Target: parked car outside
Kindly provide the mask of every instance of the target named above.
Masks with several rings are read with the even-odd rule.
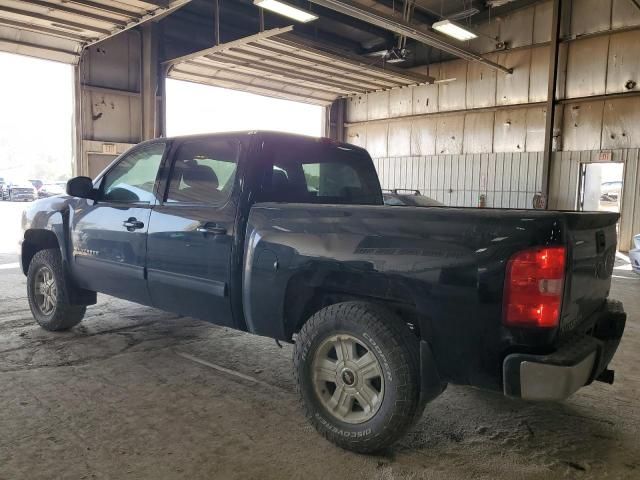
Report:
[[[423,195],[419,190],[401,189],[392,189],[390,190],[383,190],[383,198],[385,205],[392,206],[420,206],[425,207],[444,206],[444,204],[434,199]]]
[[[4,177],[0,177],[0,201],[6,200],[5,199],[6,182],[4,178]]]
[[[65,193],[66,182],[53,182],[49,183],[44,183],[38,191],[38,198],[47,198],[52,196],[59,195]]]
[[[635,248],[630,250],[629,255],[633,271],[640,275],[640,234],[635,235],[633,240]]]
[[[29,179],[29,181],[38,192],[42,187],[44,183],[42,180],[36,179]]]
[[[601,202],[618,202],[620,198],[622,191],[623,185],[623,181],[611,181],[607,182],[603,182],[601,185]]]
[[[5,199],[12,201],[35,201],[38,197],[37,190],[29,180],[20,180],[12,180],[5,189],[6,190]]]

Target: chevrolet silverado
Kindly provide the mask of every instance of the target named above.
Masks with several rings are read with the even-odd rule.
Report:
[[[527,400],[561,400],[595,380],[613,382],[613,372],[608,367],[623,334],[626,316],[620,303],[608,299],[615,252],[617,213],[433,207],[386,206],[373,162],[365,149],[329,140],[266,132],[247,132],[158,139],[140,144],[118,158],[94,180],[80,176],[69,181],[66,194],[36,201],[22,218],[21,264],[27,279],[29,305],[37,323],[55,332],[77,326],[98,292],[294,344],[294,373],[306,417],[329,441],[358,452],[374,452],[391,445],[415,422],[428,402],[443,392],[448,383],[476,386]]]

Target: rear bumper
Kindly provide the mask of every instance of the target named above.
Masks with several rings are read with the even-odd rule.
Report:
[[[503,362],[503,389],[506,396],[520,398],[528,400],[549,401],[563,400],[585,385],[598,378],[607,368],[617,349],[625,327],[626,315],[620,302],[608,301],[603,309],[596,313],[596,318],[592,332],[575,337],[562,344],[555,352],[545,355],[514,353],[506,356]]]
[[[33,201],[37,199],[37,195],[35,195],[32,193],[17,192],[13,192],[12,191],[11,196],[13,200],[22,201]]]

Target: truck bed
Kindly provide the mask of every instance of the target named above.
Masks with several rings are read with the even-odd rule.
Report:
[[[288,340],[297,327],[286,322],[288,317],[295,318],[318,295],[338,295],[346,291],[352,295],[384,300],[415,316],[415,325],[425,336],[439,339],[434,345],[434,353],[445,376],[458,383],[498,387],[499,372],[495,371],[505,353],[517,347],[543,351],[548,350],[565,335],[578,328],[605,299],[608,293],[615,245],[616,214],[492,209],[289,204],[264,203],[253,205],[249,215],[245,245],[243,304],[248,330],[259,334]],[[568,270],[560,328],[543,330],[507,329],[501,323],[503,287],[507,260],[517,251],[539,245],[565,245],[568,252]],[[460,358],[475,359],[471,369]]]

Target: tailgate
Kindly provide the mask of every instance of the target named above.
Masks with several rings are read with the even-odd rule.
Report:
[[[616,224],[619,217],[618,213],[586,212],[565,212],[565,225],[567,229],[568,257],[568,265],[560,328],[563,333],[574,331],[581,326],[588,327],[585,322],[591,315],[602,306],[609,293],[615,257],[617,240]]]

